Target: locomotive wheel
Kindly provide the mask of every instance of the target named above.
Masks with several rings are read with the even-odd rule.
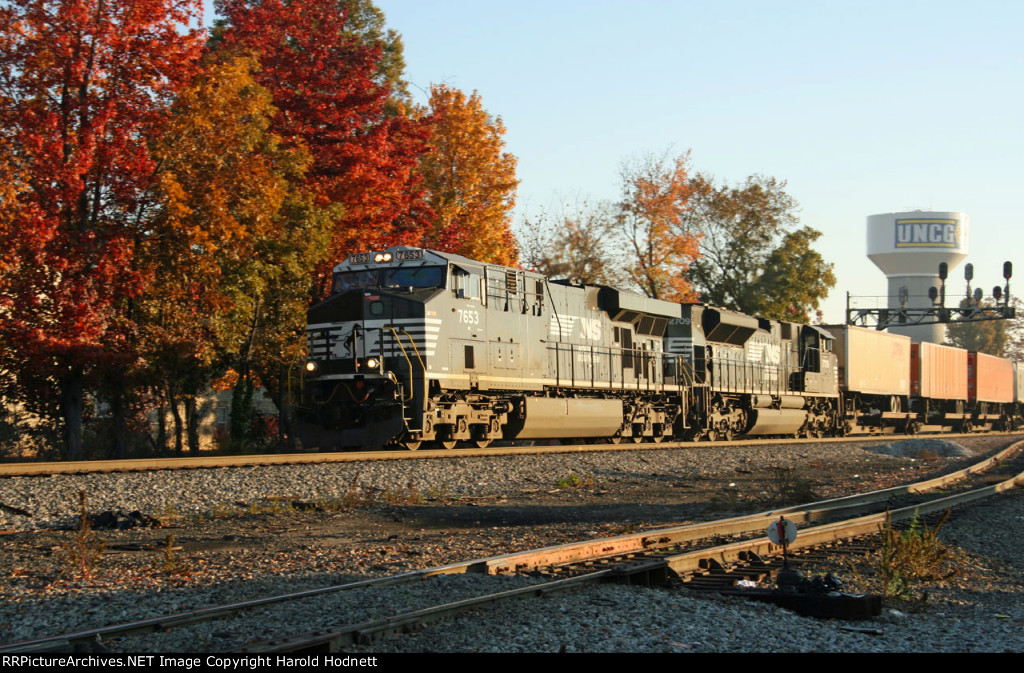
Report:
[[[707,441],[714,442],[718,440],[719,434],[717,430],[713,429],[709,429],[706,434]]]
[[[457,441],[455,440],[440,440],[439,443],[441,447],[448,450],[452,450],[456,447]]]
[[[727,428],[722,434],[724,441],[731,441],[734,436],[733,430],[731,428]]]
[[[622,435],[617,435],[608,438],[607,440],[609,444],[617,445],[622,443],[623,439]]]
[[[487,448],[491,443],[491,439],[478,439],[473,441],[474,446],[481,449]]]
[[[401,447],[406,449],[412,451],[418,450],[423,443],[420,441],[406,441],[399,443]]]

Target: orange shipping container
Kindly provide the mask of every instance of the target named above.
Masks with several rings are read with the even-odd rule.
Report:
[[[910,351],[911,341],[909,337],[847,325],[820,326],[833,335],[835,341],[834,348],[838,360],[840,384],[844,391],[851,393],[892,396],[904,396],[909,394],[910,382]]]
[[[1013,401],[1013,392],[1014,378],[1013,365],[1011,361],[981,353],[969,352],[969,375],[968,373],[969,398],[973,401],[1008,403]]]
[[[968,350],[926,342],[912,344],[911,359],[911,396],[937,400],[968,400]]]

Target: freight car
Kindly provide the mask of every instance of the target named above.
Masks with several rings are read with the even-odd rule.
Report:
[[[736,434],[823,434],[833,429],[840,402],[831,334],[813,326],[769,321],[706,306],[673,304],[610,288],[551,281],[536,273],[477,262],[458,255],[400,246],[377,252],[353,254],[334,269],[332,295],[308,310],[308,347],[303,399],[297,407],[298,433],[306,446],[328,447],[396,445],[415,450],[424,442],[451,448],[459,441],[484,446],[495,440],[561,438],[610,442],[730,437]]]
[[[939,379],[968,361],[924,343],[913,350],[908,338],[848,326],[822,327],[762,319],[701,304],[674,304],[611,288],[550,280],[534,272],[487,264],[449,253],[399,246],[376,252],[353,254],[334,268],[332,295],[308,310],[308,349],[302,400],[297,406],[297,436],[310,448],[398,446],[416,450],[424,443],[451,448],[459,442],[485,446],[496,440],[560,439],[623,442],[730,438],[736,435],[818,436],[856,432],[915,432],[927,426],[966,429],[1012,425],[1018,390],[1024,391],[1024,370],[1004,381],[1006,370],[986,357],[971,355],[964,380],[973,387],[964,397],[960,380],[948,392]]]
[[[1017,374],[1021,369],[1009,360],[949,346],[924,342],[912,344],[909,337],[845,325],[824,327],[834,337],[839,358],[840,386],[843,397],[843,415],[838,421],[837,433],[842,434],[869,432],[902,432],[906,433],[1013,429],[1020,425],[1023,385],[1018,385]]]

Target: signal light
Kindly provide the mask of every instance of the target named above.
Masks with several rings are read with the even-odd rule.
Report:
[[[983,292],[981,288],[976,288],[973,295],[974,301],[979,304],[983,297]]]
[[[969,263],[965,265],[964,274],[965,280],[970,281],[973,279],[973,264]]]
[[[936,287],[933,286],[928,289],[928,296],[930,300],[934,302],[938,296],[938,291]]]
[[[1003,275],[1004,279],[1010,279],[1012,276],[1012,262],[1006,261],[1003,266]]]
[[[942,280],[946,280],[948,273],[948,264],[944,262],[939,264],[939,278]]]
[[[1001,299],[1002,297],[1002,288],[996,285],[993,289],[993,296],[997,301]]]

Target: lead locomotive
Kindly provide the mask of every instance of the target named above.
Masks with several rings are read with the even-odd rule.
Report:
[[[700,305],[680,305],[601,286],[576,286],[527,271],[481,263],[457,255],[409,247],[393,247],[381,252],[354,254],[334,268],[332,295],[308,310],[308,357],[302,401],[297,407],[303,444],[322,448],[397,445],[414,450],[426,441],[450,448],[461,441],[483,446],[500,439],[563,439],[625,441],[731,437],[735,434],[823,434],[844,426],[831,333],[812,326],[766,320]]]

